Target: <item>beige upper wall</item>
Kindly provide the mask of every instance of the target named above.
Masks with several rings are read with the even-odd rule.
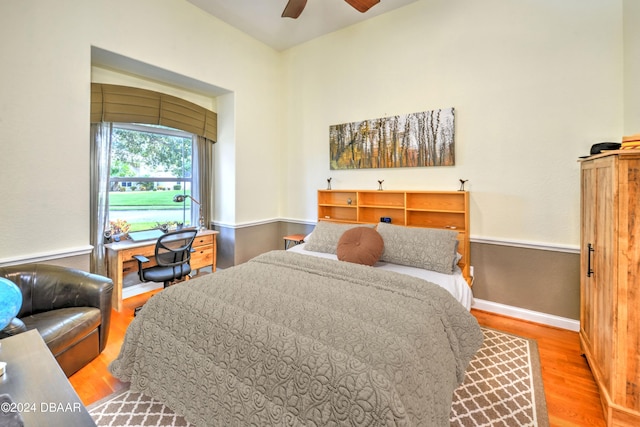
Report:
[[[636,0],[624,0],[624,112],[624,135],[640,134],[640,33],[638,30],[638,22],[640,22],[640,2]]]
[[[284,52],[288,83],[285,114],[289,163],[298,165],[287,176],[286,193],[298,195],[285,201],[285,210],[292,217],[315,218],[315,189],[325,187],[327,177],[333,177],[332,188],[377,188],[377,180],[382,178],[386,189],[458,190],[460,179],[468,179],[467,187],[471,192],[471,236],[577,247],[579,240],[579,171],[576,159],[588,152],[591,143],[620,139],[622,126],[622,85],[621,2],[608,0],[546,0],[526,1],[424,0]],[[366,119],[454,106],[456,117],[456,167],[330,171],[328,154],[328,130],[330,125]]]
[[[234,159],[235,167],[217,184],[216,197],[225,209],[217,212],[217,219],[230,223],[277,217],[282,184],[280,172],[283,165],[280,158],[281,64],[280,54],[182,0],[57,0],[0,1],[0,52],[3,62],[0,72],[0,174],[2,206],[0,210],[0,261],[43,254],[68,253],[87,248],[89,244],[89,110],[92,46],[189,79],[227,89],[229,93],[217,106],[223,127],[217,147],[218,159]],[[260,175],[259,192],[255,184],[247,175]]]

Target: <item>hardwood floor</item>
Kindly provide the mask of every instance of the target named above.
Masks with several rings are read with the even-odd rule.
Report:
[[[581,426],[600,427],[605,425],[598,391],[586,361],[581,355],[578,333],[514,319],[472,309],[472,314],[476,317],[481,325],[537,340],[540,357],[549,418],[551,426]],[[133,309],[142,304],[156,291],[125,300],[123,313],[113,312],[108,345],[101,355],[69,379],[84,404],[88,405],[107,396],[123,387],[123,384],[111,376],[107,370],[107,365],[117,357],[127,327],[133,316]]]
[[[110,330],[107,345],[104,351],[94,360],[70,377],[69,380],[84,404],[88,405],[105,397],[120,389],[125,385],[111,375],[107,369],[108,364],[118,356],[126,330],[133,317],[134,308],[143,304],[151,296],[162,289],[125,299],[123,303],[124,308],[122,312],[112,311]]]
[[[471,310],[479,323],[484,326],[536,340],[538,344],[544,386],[550,426],[582,426],[597,427],[606,426],[600,401],[599,392],[585,358],[581,354],[578,333],[524,321],[476,310]]]

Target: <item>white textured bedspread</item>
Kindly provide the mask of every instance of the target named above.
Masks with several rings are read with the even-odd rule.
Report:
[[[172,286],[152,297],[129,326],[119,357],[108,367],[115,377],[131,383],[131,388],[159,400],[197,425],[228,426],[304,425],[309,426],[448,426],[453,391],[462,380],[468,363],[482,343],[482,334],[474,317],[443,288],[415,278],[360,265],[311,257],[284,251],[274,251],[259,256],[244,264]]]

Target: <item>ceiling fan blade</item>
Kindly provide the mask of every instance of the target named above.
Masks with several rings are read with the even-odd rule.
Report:
[[[294,18],[294,19],[298,18],[306,6],[307,0],[289,0],[281,16],[284,17]]]
[[[345,1],[357,10],[362,13],[366,12],[368,10],[372,7],[380,2],[380,0],[345,0]]]

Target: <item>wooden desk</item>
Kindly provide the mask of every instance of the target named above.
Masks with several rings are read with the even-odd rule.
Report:
[[[0,394],[8,393],[22,417],[25,427],[36,426],[95,426],[94,422],[38,332],[34,329],[26,332],[0,340],[0,360],[7,362],[6,373],[0,377]]]
[[[138,264],[132,255],[142,255],[150,259],[149,267],[155,265],[154,259],[156,240],[152,240],[137,242],[126,240],[105,245],[108,271],[108,276],[114,281],[114,290],[112,296],[112,306],[117,311],[122,311],[123,306],[122,301],[123,279],[126,274],[138,271]],[[216,241],[216,236],[220,232],[212,230],[199,231],[192,246],[195,252],[192,254],[190,263],[192,270],[196,270],[206,267],[211,266],[214,273],[216,270],[216,260],[217,256]]]

